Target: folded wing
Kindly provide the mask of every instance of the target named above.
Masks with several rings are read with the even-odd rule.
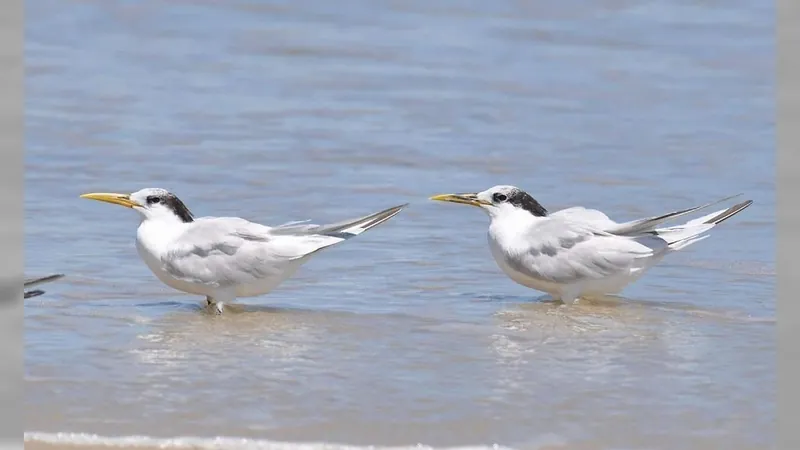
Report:
[[[527,245],[517,249],[510,255],[509,262],[513,269],[536,279],[563,284],[575,283],[589,279],[605,278],[616,274],[629,272],[638,268],[637,260],[650,257],[665,247],[666,243],[661,239],[649,237],[640,239],[612,235],[591,224],[568,220],[555,219],[538,224],[529,230],[525,239],[519,239]]]
[[[186,281],[220,287],[249,283],[280,274],[287,263],[298,260],[315,252],[353,237],[384,222],[399,213],[406,205],[402,205],[360,218],[329,225],[317,225],[294,222],[276,227],[269,227],[235,217],[203,218],[196,219],[190,228],[174,242],[161,258],[164,269],[174,277]]]

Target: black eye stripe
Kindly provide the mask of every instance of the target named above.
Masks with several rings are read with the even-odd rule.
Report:
[[[160,197],[156,196],[148,196],[146,199],[146,200],[148,204],[155,204],[160,203],[161,200]]]
[[[493,196],[493,200],[497,202],[503,202],[507,200],[507,196],[501,193],[495,193]]]

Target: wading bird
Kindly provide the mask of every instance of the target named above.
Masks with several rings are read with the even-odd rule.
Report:
[[[482,209],[490,218],[488,237],[490,251],[499,268],[516,283],[548,294],[567,304],[582,298],[598,298],[619,293],[667,255],[708,237],[708,231],[751,205],[752,199],[676,226],[657,228],[663,222],[698,211],[736,196],[692,208],[618,224],[601,211],[577,206],[550,213],[529,194],[517,187],[499,185],[478,193],[435,195],[431,200],[471,205]]]
[[[230,303],[238,297],[252,297],[268,293],[294,274],[310,257],[321,250],[345,241],[385,222],[400,212],[407,204],[394,207],[360,218],[327,225],[314,225],[301,222],[293,222],[273,227],[262,225],[237,217],[195,217],[179,198],[166,190],[157,188],[146,188],[130,194],[104,193],[88,193],[80,197],[124,206],[137,211],[141,219],[136,236],[136,244],[139,255],[158,279],[170,287],[187,293],[205,296],[209,307],[221,314],[225,303]]]

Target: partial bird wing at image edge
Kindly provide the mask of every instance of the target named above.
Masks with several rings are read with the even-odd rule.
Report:
[[[27,288],[31,287],[48,282],[50,282],[64,277],[64,274],[54,274],[50,275],[36,278],[28,278],[24,280],[24,287]]]

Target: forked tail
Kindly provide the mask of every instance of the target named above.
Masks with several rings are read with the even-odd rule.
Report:
[[[719,224],[739,213],[751,205],[754,201],[748,200],[723,210],[719,210],[688,222],[682,225],[653,230],[657,235],[666,241],[670,250],[677,251],[710,236],[707,232]]]
[[[358,235],[383,223],[395,216],[408,205],[408,203],[397,206],[366,216],[325,225],[317,225],[294,222],[279,226],[272,229],[272,233],[278,235],[282,234],[301,235],[320,235],[338,238],[345,240]]]
[[[395,216],[404,208],[409,205],[407,203],[402,205],[396,206],[367,216],[352,220],[345,221],[334,224],[326,225],[321,226],[315,233],[345,238],[356,236],[385,222]]]

